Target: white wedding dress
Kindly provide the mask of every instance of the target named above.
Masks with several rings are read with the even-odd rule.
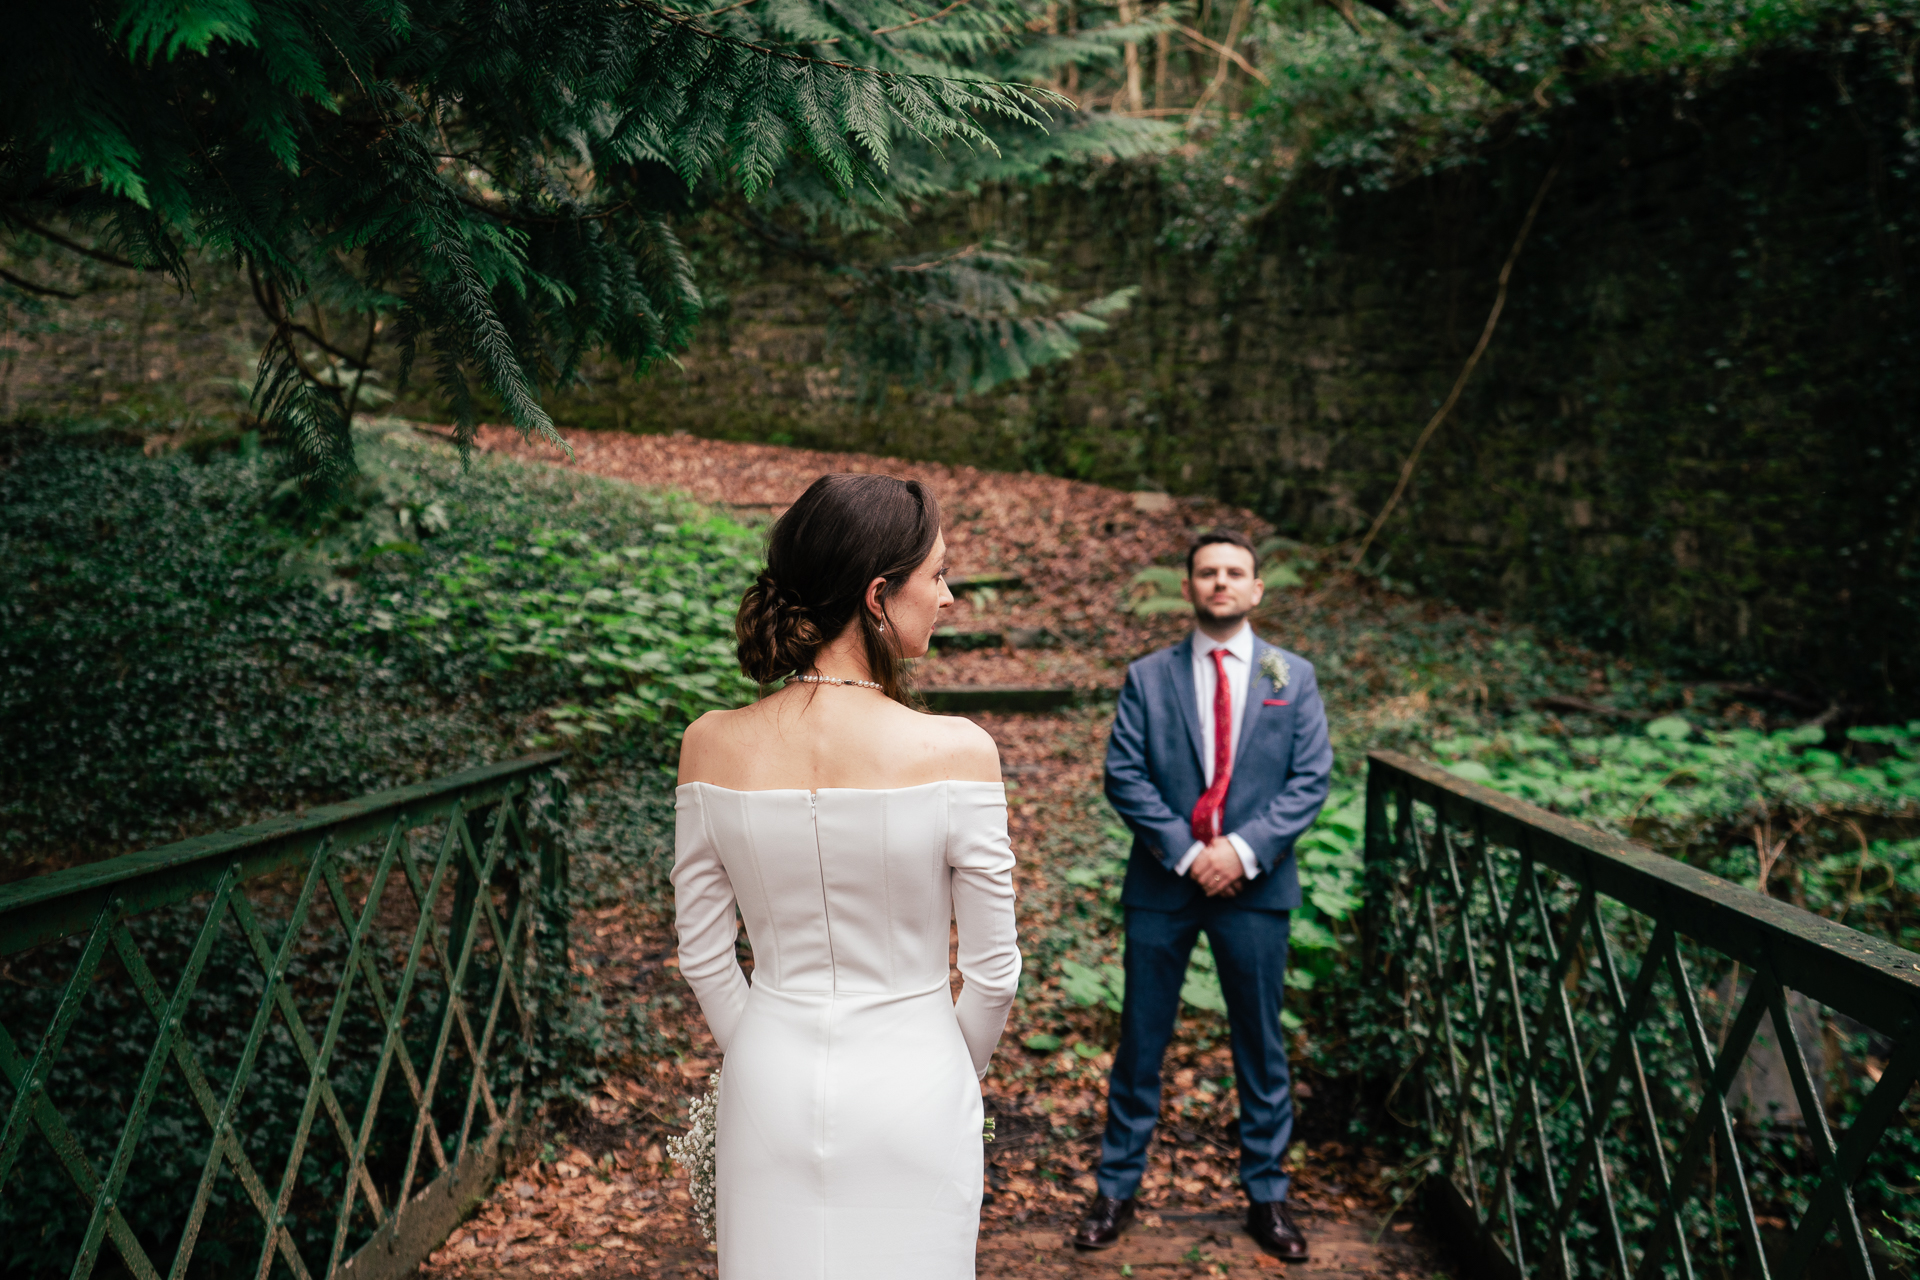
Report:
[[[907,788],[735,791],[702,782],[678,787],[674,881],[680,964],[724,1056],[717,1140],[717,1228],[720,1280],[973,1280],[983,1170],[981,1077],[1003,1028],[1020,972],[1004,786],[998,783],[948,781]],[[752,944],[755,971],[750,985],[736,958],[736,902]],[[962,992],[956,1004],[949,987],[949,921],[957,923]]]

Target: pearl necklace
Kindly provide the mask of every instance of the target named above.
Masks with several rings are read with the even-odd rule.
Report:
[[[883,691],[884,686],[877,682],[817,675],[803,675],[793,677],[796,681],[813,684],[824,684],[857,687]]]

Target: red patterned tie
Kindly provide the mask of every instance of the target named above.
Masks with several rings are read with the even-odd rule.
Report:
[[[1196,840],[1211,841],[1220,835],[1221,816],[1231,773],[1231,699],[1224,659],[1228,651],[1224,648],[1216,648],[1211,653],[1216,669],[1216,686],[1214,694],[1214,779],[1194,808],[1191,820],[1192,832]]]

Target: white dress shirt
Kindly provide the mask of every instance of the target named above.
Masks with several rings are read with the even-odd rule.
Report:
[[[1211,787],[1214,776],[1214,708],[1217,674],[1212,652],[1223,649],[1226,655],[1223,665],[1228,680],[1231,721],[1229,728],[1229,760],[1231,764],[1245,720],[1245,710],[1255,641],[1250,626],[1243,622],[1239,630],[1225,642],[1215,641],[1197,629],[1193,632],[1192,659],[1202,750],[1201,759],[1205,783]],[[1261,870],[1250,846],[1236,833],[1225,834],[1238,853],[1247,879],[1255,878]],[[1173,870],[1176,875],[1186,875],[1206,844],[1196,840]]]

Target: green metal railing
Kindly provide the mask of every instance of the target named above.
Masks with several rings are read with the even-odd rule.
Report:
[[[109,1252],[135,1280],[197,1276],[394,1277],[414,1268],[484,1193],[521,1114],[524,1069],[538,1037],[538,965],[564,956],[564,854],[549,834],[560,792],[546,753],[0,887],[0,1272],[88,1279]]]
[[[1897,1139],[1915,1150],[1903,1107],[1920,1068],[1920,956],[1394,752],[1370,755],[1367,824],[1369,895],[1366,964],[1387,978],[1382,1007],[1393,1075],[1387,1110],[1426,1148],[1428,1204],[1460,1240],[1475,1276],[1875,1275],[1854,1186]],[[1730,1098],[1737,1078],[1763,1057],[1783,1064],[1797,1118]],[[1793,1011],[1818,1002],[1829,1021],[1811,1062]],[[1876,1052],[1877,1083],[1832,1028],[1848,1018]],[[1869,1228],[1882,1212],[1913,1217],[1918,1196],[1866,1204]]]

